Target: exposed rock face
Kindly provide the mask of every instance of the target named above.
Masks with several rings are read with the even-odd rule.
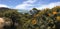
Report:
[[[0,29],[2,29],[4,25],[4,21],[5,22],[3,18],[0,18]]]
[[[0,18],[0,29],[4,29],[3,28],[5,29],[6,27],[10,27],[12,23],[12,21],[10,19],[6,18]],[[5,27],[4,28],[4,26],[5,26]]]

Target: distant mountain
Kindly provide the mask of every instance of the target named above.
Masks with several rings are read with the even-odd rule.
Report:
[[[18,9],[18,12],[25,13],[29,13],[29,10],[24,10],[20,9],[19,11]]]
[[[29,13],[29,10],[18,9],[18,12],[23,13]],[[6,10],[4,11],[8,10],[12,10],[11,8],[1,7],[0,6],[0,11]],[[16,10],[16,9],[12,9],[14,10]]]
[[[0,7],[0,10],[3,10],[6,9],[4,10],[9,9],[9,8],[4,7]]]

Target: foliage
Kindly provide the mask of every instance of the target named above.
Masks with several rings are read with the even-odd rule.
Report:
[[[31,11],[30,9],[30,14],[28,13],[23,13],[25,14],[18,12],[18,10],[6,8],[0,8],[0,17],[4,17],[9,18],[11,19],[13,24],[10,26],[10,29],[60,29],[60,6],[57,6],[51,9],[47,8],[43,10],[39,10],[35,8],[34,7]]]

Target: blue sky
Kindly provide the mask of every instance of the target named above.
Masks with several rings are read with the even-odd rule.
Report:
[[[17,9],[30,9],[34,8],[34,7],[39,9],[48,8],[53,8],[55,6],[60,6],[60,0],[0,0],[0,7],[7,7]]]

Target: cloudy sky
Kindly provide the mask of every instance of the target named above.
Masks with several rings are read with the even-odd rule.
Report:
[[[40,9],[47,8],[53,8],[55,6],[60,6],[60,0],[0,0],[0,7],[7,7],[17,9],[29,9],[36,8]]]

